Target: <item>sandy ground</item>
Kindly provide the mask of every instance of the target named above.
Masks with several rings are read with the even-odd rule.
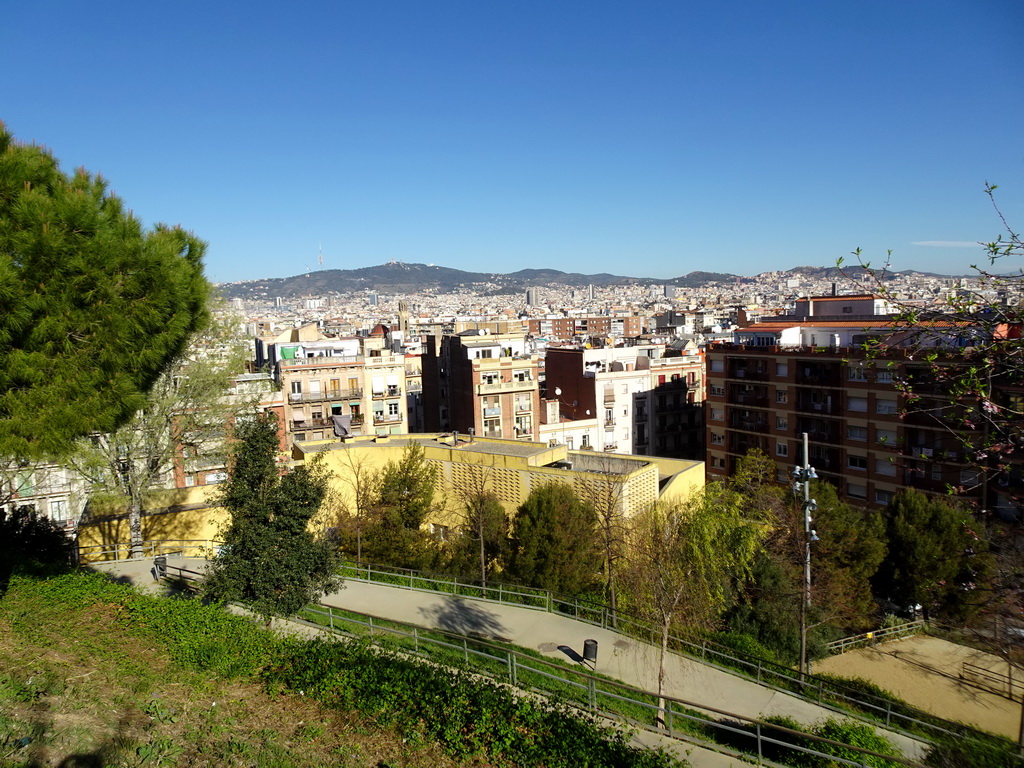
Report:
[[[933,637],[919,635],[913,637],[858,649],[817,662],[813,672],[866,679],[893,693],[914,706],[946,719],[963,722],[1016,740],[1020,726],[1022,705],[973,685],[961,678],[964,662],[981,666],[997,673],[1006,674],[1008,665],[998,657]]]

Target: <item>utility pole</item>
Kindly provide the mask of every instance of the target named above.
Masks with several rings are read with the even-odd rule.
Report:
[[[800,668],[801,680],[810,673],[807,657],[807,626],[809,610],[811,606],[811,542],[819,540],[816,531],[810,527],[813,520],[811,514],[817,510],[816,500],[810,497],[810,481],[818,479],[816,472],[809,462],[808,435],[805,431],[802,435],[803,441],[803,466],[797,466],[792,473],[794,480],[793,490],[795,497],[801,490],[803,494],[802,507],[804,530],[804,568],[803,591],[800,613]]]

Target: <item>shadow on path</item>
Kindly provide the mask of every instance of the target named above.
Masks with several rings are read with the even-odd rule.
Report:
[[[421,615],[439,629],[455,633],[484,638],[491,638],[509,642],[508,630],[495,614],[481,606],[461,599],[446,597],[441,605],[418,608]]]
[[[582,663],[585,659],[571,647],[566,645],[559,645],[558,649],[571,660],[577,663]]]

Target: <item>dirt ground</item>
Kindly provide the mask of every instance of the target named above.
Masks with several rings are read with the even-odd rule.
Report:
[[[914,706],[948,720],[960,721],[1009,738],[1017,739],[1021,716],[1021,704],[985,690],[962,679],[965,662],[1005,675],[1008,669],[1006,662],[995,656],[933,637],[920,635],[855,650],[814,663],[813,671],[841,676],[863,678],[889,691]]]

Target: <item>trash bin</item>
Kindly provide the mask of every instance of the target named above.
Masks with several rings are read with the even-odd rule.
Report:
[[[166,577],[167,573],[167,556],[157,556],[154,560],[154,570],[155,578],[158,580]]]
[[[592,664],[596,665],[598,649],[598,642],[593,639],[588,639],[584,641],[583,654],[583,659]]]

